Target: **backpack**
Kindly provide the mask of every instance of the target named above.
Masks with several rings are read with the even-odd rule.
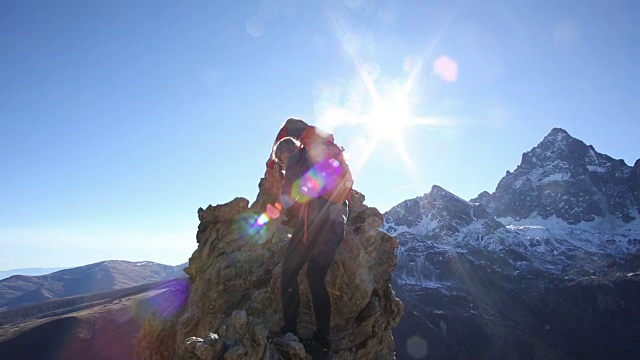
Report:
[[[320,191],[320,195],[329,201],[340,204],[347,200],[351,192],[354,181],[350,170],[344,158],[344,149],[336,144],[332,135],[313,126],[309,126],[303,133],[300,138],[301,145],[306,148],[308,154],[316,173],[322,181],[322,185]]]

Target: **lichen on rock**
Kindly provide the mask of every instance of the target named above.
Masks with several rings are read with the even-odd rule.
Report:
[[[247,199],[237,198],[228,203],[197,210],[200,222],[197,234],[198,247],[194,252],[185,271],[189,275],[190,287],[189,298],[182,309],[168,318],[153,314],[146,322],[135,342],[137,359],[198,359],[202,360],[231,359],[310,359],[295,336],[278,334],[283,321],[279,291],[281,264],[292,229],[282,223],[285,215],[265,217],[266,207],[275,203],[282,178],[281,168],[267,169],[259,185],[260,191],[252,207]],[[391,288],[391,277],[397,263],[395,250],[398,245],[396,239],[380,231],[382,216],[377,209],[364,205],[364,195],[355,191],[351,195],[350,214],[343,244],[338,251],[326,277],[326,284],[332,300],[331,332],[333,360],[360,359],[395,359],[394,344],[391,329],[398,324],[404,308]],[[298,279],[300,286],[300,336],[310,337],[315,326],[309,290],[303,268]]]

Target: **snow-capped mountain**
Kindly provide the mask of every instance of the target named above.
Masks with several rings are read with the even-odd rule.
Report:
[[[493,218],[482,205],[468,202],[435,184],[430,192],[421,197],[405,201],[391,209],[385,215],[385,223],[382,229],[392,235],[404,232],[409,232],[428,239],[436,239],[444,237],[451,239],[462,239],[492,233],[499,229],[504,228],[502,224]]]
[[[383,230],[415,248],[416,243],[430,243],[433,247],[467,249],[471,247],[495,251],[519,252],[518,259],[525,258],[529,261],[516,261],[516,268],[543,268],[559,274],[570,268],[589,272],[603,260],[615,256],[638,252],[640,248],[640,218],[638,208],[639,160],[634,168],[599,152],[572,137],[564,130],[555,128],[535,147],[523,155],[521,164],[501,180],[493,194],[485,192],[468,202],[436,185],[424,196],[402,202],[385,213]],[[407,248],[402,245],[399,250],[400,262]],[[582,258],[581,262],[574,261],[575,257]],[[417,279],[405,279],[412,282]]]
[[[594,147],[572,137],[565,130],[554,128],[537,146],[522,155],[522,161],[513,172],[508,171],[493,193],[484,192],[469,202],[436,185],[424,196],[402,202],[385,213],[382,230],[398,238],[398,264],[394,277],[399,296],[405,304],[405,312],[413,315],[403,319],[395,332],[395,337],[426,339],[430,349],[429,359],[507,358],[512,359],[572,359],[633,358],[640,355],[640,310],[640,299],[636,296],[640,288],[640,159],[632,166],[596,151]],[[400,358],[413,358],[411,351],[396,347]],[[575,323],[574,336],[565,335]]]
[[[535,148],[523,154],[521,164],[512,172],[508,172],[499,183],[494,193],[483,192],[473,201],[483,204],[490,213],[498,218],[511,218],[516,221],[533,218],[548,219],[554,217],[572,225],[582,222],[592,222],[598,219],[611,217],[628,223],[640,218],[640,161],[636,161],[634,168],[629,166],[622,160],[617,160],[596,151],[594,147],[572,137],[564,129],[554,128]]]

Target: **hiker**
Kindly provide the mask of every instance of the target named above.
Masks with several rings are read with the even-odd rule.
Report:
[[[272,147],[272,153],[266,164],[267,168],[273,168],[278,161],[284,165],[286,161],[287,155],[293,153],[299,145],[299,141],[304,131],[309,125],[305,122],[299,119],[289,118],[283,125],[277,135]],[[293,147],[289,144],[295,144]]]
[[[288,219],[294,219],[292,237],[289,242],[282,265],[281,288],[281,296],[284,318],[283,335],[289,332],[299,337],[297,326],[299,311],[299,290],[297,277],[303,266],[307,264],[307,275],[316,323],[315,331],[310,339],[301,339],[306,351],[313,355],[328,356],[331,348],[330,331],[331,301],[325,282],[327,271],[344,237],[345,226],[348,214],[348,202],[346,198],[351,191],[352,179],[342,156],[342,150],[333,141],[333,136],[313,126],[307,126],[299,137],[300,145],[296,151],[288,156],[280,200]],[[342,186],[341,190],[335,190]]]

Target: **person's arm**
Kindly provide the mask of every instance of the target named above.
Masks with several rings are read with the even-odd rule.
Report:
[[[297,202],[299,194],[293,190],[294,185],[298,179],[302,177],[307,168],[306,156],[305,151],[300,150],[290,155],[286,166],[284,179],[282,185],[280,196],[280,202],[285,209],[285,213],[288,218],[297,217],[299,216],[300,204]]]

